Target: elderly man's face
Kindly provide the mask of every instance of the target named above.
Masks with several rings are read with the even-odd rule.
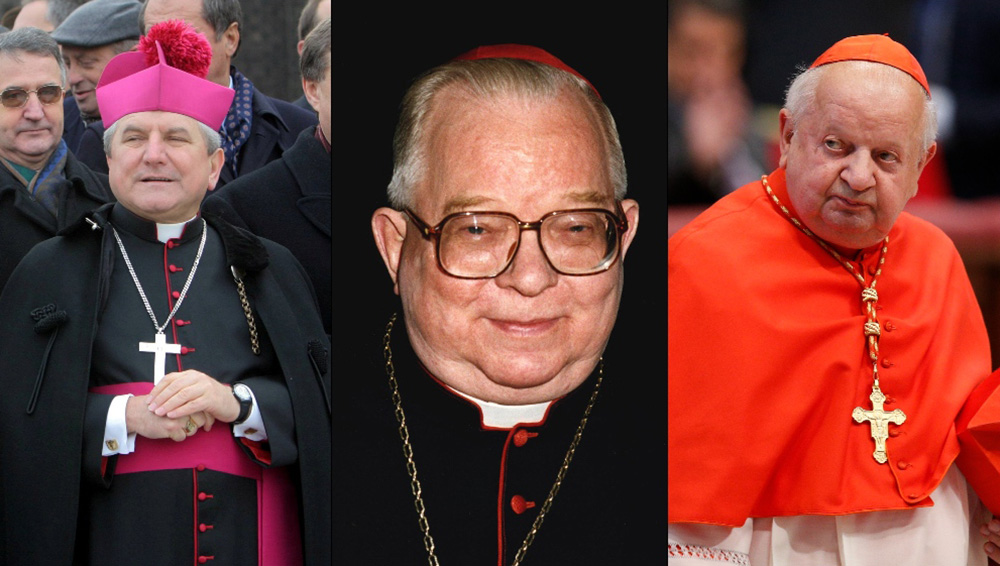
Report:
[[[26,104],[18,108],[0,107],[0,156],[23,166],[37,169],[49,158],[60,142],[63,132],[63,110],[62,99],[49,105],[42,104],[35,93],[28,95]],[[26,91],[33,91],[43,86],[52,85],[63,86],[58,62],[51,56],[19,52],[16,59],[7,55],[0,55],[0,91],[12,88],[20,88]]]
[[[229,68],[231,59],[238,47],[239,33],[234,22],[227,30],[215,30],[203,17],[203,0],[150,0],[144,13],[143,28],[145,34],[154,25],[163,21],[180,19],[191,25],[197,31],[206,37],[212,48],[212,59],[207,79],[223,86],[229,87]],[[216,38],[217,32],[221,32],[221,38]]]
[[[95,92],[96,86],[106,65],[117,54],[111,45],[107,45],[91,48],[63,45],[61,49],[64,61],[67,68],[69,86],[81,113],[87,116],[96,117],[100,115]]]
[[[893,71],[889,79],[849,63],[830,64],[820,81],[814,105],[794,124],[789,121],[787,109],[781,112],[781,165],[786,168],[788,193],[791,203],[806,226],[822,239],[845,248],[858,249],[875,245],[885,237],[908,200],[916,194],[920,172],[933,155],[936,145],[925,153],[922,148],[924,92],[918,83],[903,72]]]
[[[506,271],[492,279],[464,280],[445,274],[437,263],[433,241],[428,241],[398,213],[390,210],[380,221],[378,211],[373,226],[386,228],[387,240],[402,238],[400,257],[380,245],[401,296],[410,340],[419,358],[438,379],[460,391],[487,401],[518,405],[554,399],[572,390],[585,380],[601,354],[616,317],[623,280],[621,261],[605,272],[586,276],[565,276],[554,271],[540,250],[537,231],[522,232],[520,248]],[[535,221],[550,211],[579,208],[615,209],[605,150],[597,134],[597,117],[576,98],[569,95],[543,102],[504,97],[479,102],[452,89],[439,94],[427,126],[427,171],[414,196],[416,214],[433,225],[455,211],[498,211],[511,213],[524,221]],[[638,204],[629,200],[622,202],[630,227],[624,238],[623,255],[634,234],[638,218]],[[394,233],[385,218],[393,218]]]
[[[215,186],[224,160],[223,150],[219,149],[208,155],[204,137],[194,118],[170,112],[148,111],[129,114],[118,120],[111,144],[111,152],[108,158],[110,186],[118,201],[129,210],[146,219],[163,223],[177,223],[187,221],[196,215],[206,192]]]

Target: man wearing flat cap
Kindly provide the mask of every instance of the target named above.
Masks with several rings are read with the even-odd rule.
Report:
[[[68,78],[72,97],[67,97],[64,106],[65,123],[63,136],[71,151],[77,154],[81,137],[87,125],[101,121],[96,96],[96,86],[106,65],[114,56],[133,49],[141,35],[138,18],[141,3],[133,0],[92,0],[75,9],[51,34],[60,46],[68,73]]]
[[[629,380],[629,360],[605,352],[614,327],[624,283],[624,262],[639,226],[639,203],[626,197],[626,170],[616,124],[594,85],[550,52],[524,45],[482,46],[426,73],[405,94],[394,140],[394,172],[387,192],[391,206],[376,210],[370,226],[402,308],[372,341],[372,359],[359,376],[345,381],[336,416],[337,485],[347,486],[338,495],[337,558],[344,564],[548,564],[617,564],[638,553],[644,528],[628,524],[636,508],[626,440],[633,435],[618,403]]]
[[[961,259],[951,241],[937,228],[902,211],[916,191],[919,174],[935,153],[936,117],[925,74],[909,50],[886,35],[862,35],[841,39],[792,80],[780,118],[780,157],[778,169],[726,196],[670,238],[668,245],[668,428],[669,558],[676,565],[732,563],[757,565],[860,564],[986,565],[982,527],[990,515],[983,503],[1000,476],[984,482],[963,434],[971,414],[997,422],[1000,415],[979,412],[981,388],[991,370],[990,351],[982,316]]]
[[[18,267],[8,291],[0,296],[0,389],[0,503],[0,563],[37,564],[330,566],[331,562],[331,467],[329,347],[310,281],[288,250],[199,211],[204,195],[216,183],[224,160],[217,130],[231,104],[233,91],[204,79],[211,57],[207,40],[181,21],[166,21],[150,29],[137,50],[111,59],[97,87],[112,187],[118,202],[102,207],[33,250]]]

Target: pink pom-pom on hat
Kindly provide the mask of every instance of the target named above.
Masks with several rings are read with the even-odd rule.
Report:
[[[192,27],[181,20],[169,20],[155,25],[142,37],[136,51],[123,53],[113,58],[106,67],[96,88],[97,100],[103,123],[106,128],[127,114],[146,111],[168,111],[188,116],[216,130],[220,130],[236,92],[205,79],[211,60],[211,47],[207,40]]]

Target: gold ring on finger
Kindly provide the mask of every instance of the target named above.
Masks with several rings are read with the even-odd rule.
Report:
[[[198,427],[194,420],[189,416],[185,425],[185,430],[187,435],[189,436],[194,434]]]

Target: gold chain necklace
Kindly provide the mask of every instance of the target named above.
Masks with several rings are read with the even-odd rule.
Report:
[[[864,333],[867,342],[869,355],[873,365],[873,381],[872,392],[869,398],[872,403],[872,410],[867,410],[860,407],[853,408],[852,417],[858,423],[869,422],[871,429],[871,435],[875,444],[874,459],[880,464],[887,462],[886,443],[888,436],[888,424],[902,425],[905,421],[907,416],[898,408],[890,412],[884,410],[885,395],[881,391],[879,383],[878,368],[880,325],[877,318],[877,305],[878,297],[875,287],[883,268],[889,240],[887,235],[883,241],[878,266],[870,284],[866,281],[863,272],[859,272],[832,247],[818,237],[796,218],[792,216],[790,212],[781,202],[769,186],[766,174],[760,178],[767,193],[775,204],[793,224],[835,258],[860,284],[862,288],[861,298],[864,305],[867,319],[864,325]]]
[[[404,453],[416,510],[418,514],[418,524],[423,535],[424,545],[428,553],[428,561],[431,566],[440,566],[435,553],[435,544],[431,535],[422,496],[422,489],[418,478],[404,412],[402,406],[392,358],[392,353],[390,345],[391,333],[397,317],[395,313],[388,322],[383,340],[383,352],[386,365],[386,370],[392,391],[392,398],[395,408],[395,415],[399,425],[399,433],[402,440]],[[598,394],[603,377],[603,357],[598,361],[598,376],[593,392],[548,495],[531,527],[514,558],[511,566],[519,566],[535,537],[561,486],[579,443]]]

